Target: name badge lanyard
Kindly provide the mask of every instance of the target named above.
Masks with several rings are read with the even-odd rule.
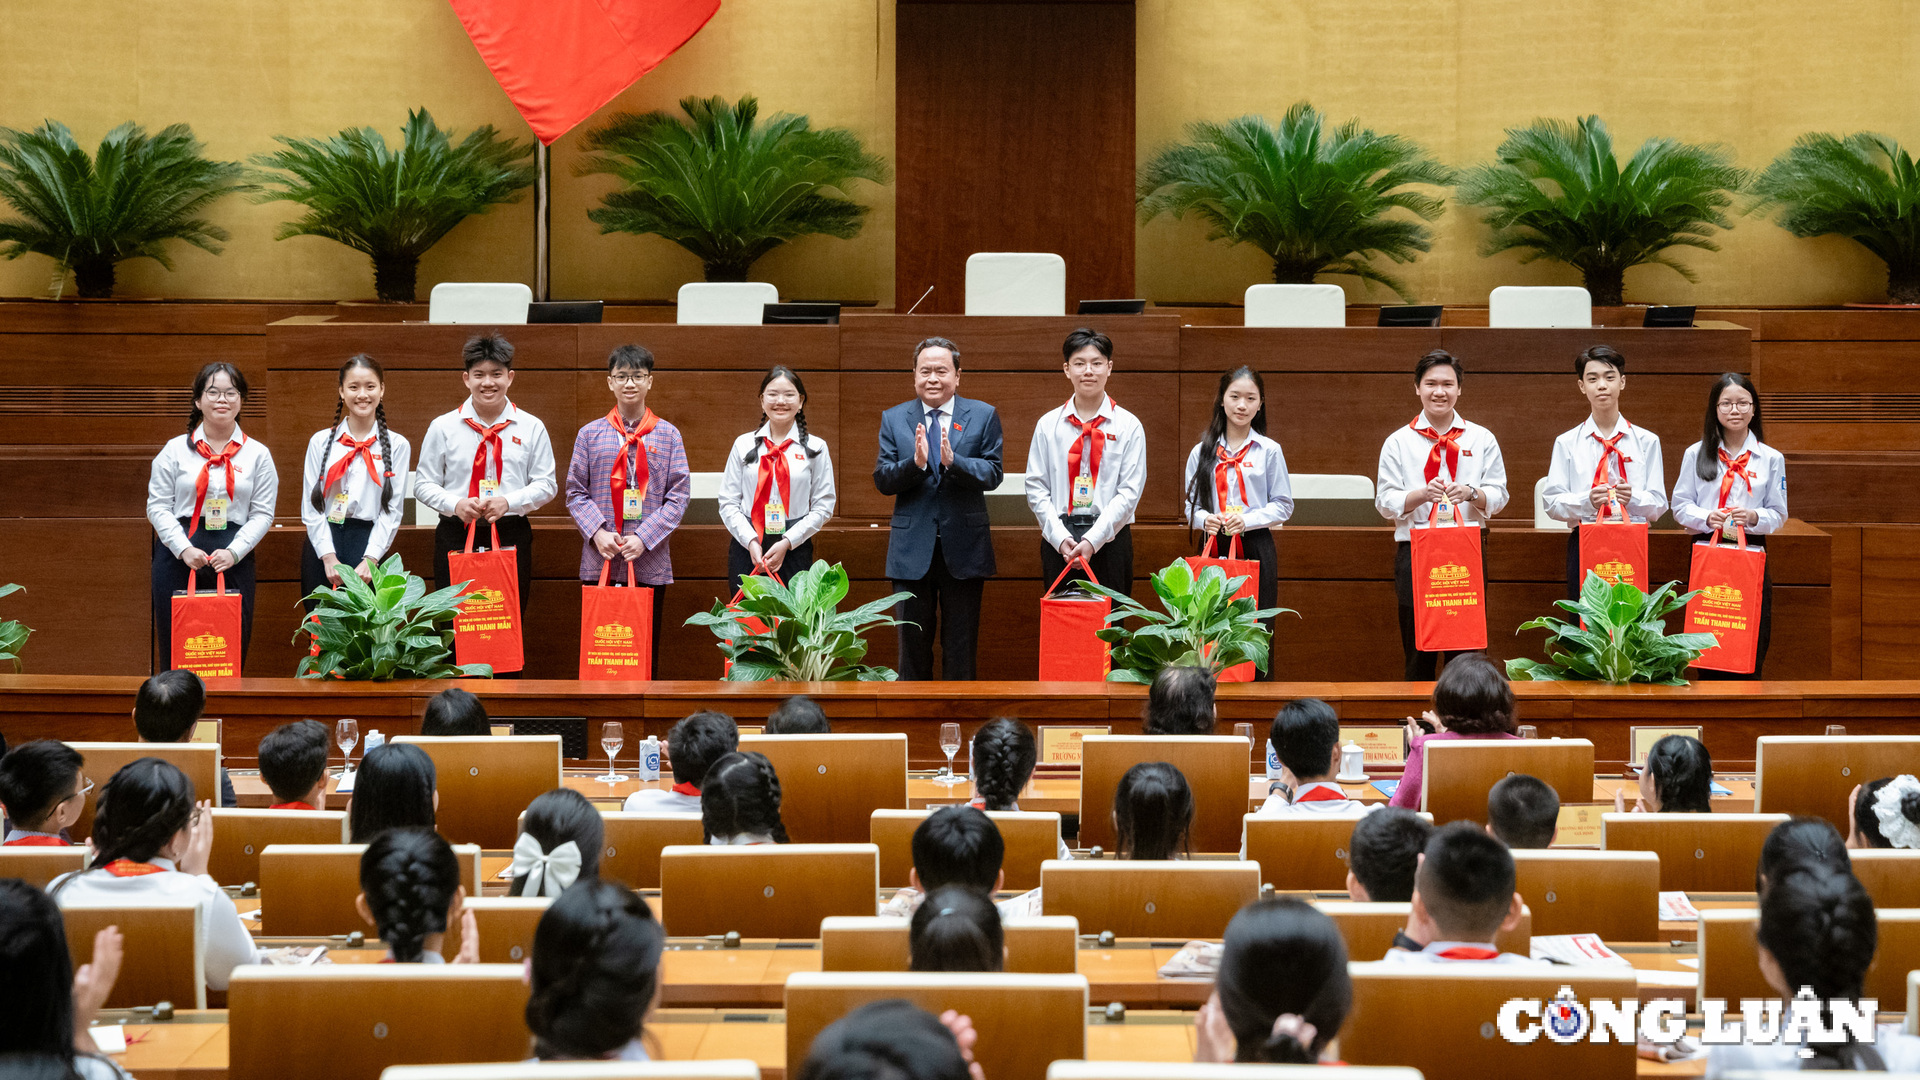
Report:
[[[504,442],[500,435],[513,421],[505,419],[489,427],[469,418],[464,421],[467,426],[480,435],[470,476],[469,497],[474,498],[490,497],[496,494],[504,478]],[[487,462],[489,448],[492,452],[492,474],[490,477]]]
[[[627,431],[616,407],[607,416],[608,422],[622,437],[610,475],[611,504],[619,515],[622,523],[640,521],[644,514],[644,500],[650,479],[649,463],[644,439],[657,425],[659,418],[648,408],[631,432]],[[632,448],[634,464],[629,483],[628,452]]]
[[[347,448],[345,453],[329,467],[323,479],[322,490],[332,492],[327,519],[331,524],[342,524],[346,521],[350,499],[346,477],[354,460],[358,458],[364,461],[369,479],[380,479],[381,473],[372,449],[379,436],[373,435],[364,440],[355,441],[348,432],[342,432],[337,444]]]
[[[1747,469],[1752,457],[1751,449],[1745,450],[1736,458],[1732,457],[1722,448],[1717,452],[1723,469],[1718,492],[1718,509],[1729,510],[1735,476],[1740,477],[1750,498],[1753,493],[1754,474]],[[1733,518],[1731,514],[1722,522],[1721,532],[1729,542],[1740,535],[1744,547],[1744,530],[1734,524]]]

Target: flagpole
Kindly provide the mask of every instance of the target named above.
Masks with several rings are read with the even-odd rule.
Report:
[[[551,149],[541,141],[536,148],[535,221],[534,226],[535,252],[535,271],[534,300],[539,301],[551,300],[551,268],[550,264],[551,244]]]

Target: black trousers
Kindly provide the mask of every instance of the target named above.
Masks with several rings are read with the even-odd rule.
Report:
[[[1096,550],[1088,561],[1099,584],[1123,593],[1130,594],[1134,578],[1133,555],[1130,526],[1123,526],[1107,544]],[[1049,547],[1043,539],[1041,545],[1042,590],[1050,587],[1066,568],[1066,561],[1055,548]],[[1067,580],[1082,580],[1086,576],[1077,567]]]
[[[1748,681],[1761,679],[1764,665],[1770,643],[1772,604],[1771,568],[1770,561],[1763,574],[1763,583],[1761,613],[1757,636],[1754,671],[1750,674],[1743,674],[1694,668],[1691,672],[1692,679],[1704,681]],[[1747,546],[1764,550],[1765,546],[1764,537],[1748,534]],[[1708,537],[1704,534],[1695,536],[1696,542],[1704,542]],[[1677,633],[1679,628],[1670,628]]]
[[[163,661],[170,663],[172,643],[171,620],[171,601],[174,593],[186,589],[189,567],[156,537],[153,542],[151,577],[153,623]],[[230,592],[238,592],[242,599],[242,664],[248,652],[255,605],[256,565],[252,551],[226,572],[226,583]],[[234,522],[220,532],[190,528],[193,519],[179,518],[180,527],[189,533],[190,546],[209,554],[224,549],[238,536],[240,525]],[[209,567],[195,573],[195,590],[212,592],[217,586],[217,573]]]
[[[496,523],[502,547],[514,547],[516,554],[516,573],[521,613],[526,614],[533,579],[532,532],[530,523],[525,516],[511,515],[500,518]],[[449,571],[449,553],[465,551],[469,525],[456,517],[442,515],[435,531],[434,571],[436,589],[444,589],[453,584]],[[492,550],[493,530],[486,521],[479,521],[474,531],[474,551]]]
[[[911,593],[910,598],[896,605],[895,616],[905,622],[897,627],[899,678],[904,681],[925,681],[934,678],[933,643],[937,634],[942,640],[942,676],[945,680],[968,681],[976,679],[977,641],[984,578],[963,579],[952,576],[945,565],[943,547],[937,539],[927,576],[916,580],[893,580],[893,590]],[[944,629],[941,625],[942,613],[945,617]]]
[[[1400,541],[1396,543],[1395,580],[1400,630],[1404,657],[1404,680],[1409,681],[1431,681],[1435,679],[1440,659],[1461,655],[1465,651],[1430,652],[1416,649],[1416,630],[1411,565],[1411,541]],[[1491,532],[1483,527],[1481,533],[1483,570],[1484,574],[1485,555]]]
[[[1257,560],[1259,567],[1257,581],[1257,606],[1263,610],[1278,606],[1277,587],[1277,551],[1272,531],[1265,527],[1241,534],[1241,558]],[[1214,556],[1225,558],[1231,551],[1231,538],[1223,535],[1216,539]],[[1270,649],[1268,671],[1256,674],[1257,681],[1272,681],[1276,675]],[[1261,621],[1271,635],[1276,619],[1269,618]],[[1204,537],[1201,542],[1204,551]]]
[[[340,523],[328,523],[334,551],[342,568],[342,574],[353,573],[365,554],[374,522],[362,519],[348,519]],[[314,590],[331,587],[322,558],[309,538],[303,541],[301,571],[302,597],[310,595]],[[318,604],[303,599],[303,604],[310,613]]]
[[[730,537],[728,552],[728,570],[729,578],[727,595],[729,599],[739,591],[741,578],[752,574],[753,566],[750,554],[745,546]],[[814,561],[812,537],[789,550],[777,572],[783,582],[791,581],[793,576],[811,567]]]

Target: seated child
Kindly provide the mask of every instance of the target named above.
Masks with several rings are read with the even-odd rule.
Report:
[[[804,695],[795,695],[786,699],[768,714],[764,727],[764,733],[772,735],[830,734],[832,729],[823,709],[815,701]]]
[[[1434,832],[1431,822],[1412,811],[1396,807],[1387,807],[1362,818],[1355,824],[1348,847],[1349,872],[1346,885],[1350,900],[1360,902],[1407,902],[1411,900],[1419,857]]]
[[[258,748],[258,759],[262,778],[272,792],[276,802],[270,809],[321,810],[326,809],[327,767],[330,740],[327,728],[317,720],[306,719],[277,727],[262,738]]]
[[[92,787],[82,774],[83,756],[63,742],[43,739],[23,743],[0,757],[0,805],[5,807],[7,821],[4,846],[65,846],[72,843],[66,831],[77,821],[84,808],[84,795]]]
[[[718,758],[704,778],[701,799],[704,832],[709,845],[728,846],[788,843],[789,838],[780,815],[781,789],[775,769],[763,754],[737,751]]]
[[[1879,779],[1856,787],[1850,800],[1852,827],[1846,843],[1849,848],[1887,848],[1920,849],[1920,780],[1908,773],[1896,777]]]
[[[989,896],[998,891],[1003,883],[1004,840],[988,815],[969,806],[946,806],[933,811],[914,831],[911,845],[914,862],[909,887],[901,889],[879,910],[880,915],[905,917],[913,914],[921,905],[927,893],[950,886],[970,888]]]
[[[388,948],[387,962],[446,964],[442,951],[446,930],[458,920],[461,931],[461,949],[453,963],[477,963],[479,958],[477,930],[472,912],[465,909],[458,861],[449,843],[430,828],[396,828],[383,831],[368,845],[360,864],[361,893],[355,899],[356,910]]]
[[[438,801],[437,776],[432,759],[418,744],[387,742],[365,753],[355,772],[355,786],[347,807],[351,843],[370,843],[381,832],[391,828],[435,828]]]
[[[700,711],[683,718],[669,731],[667,751],[671,774],[675,782],[671,790],[643,788],[628,796],[621,808],[627,812],[656,813],[701,813],[701,788],[714,762],[738,750],[739,732],[733,717],[714,711]]]
[[[1557,821],[1560,805],[1558,794],[1552,787],[1536,777],[1515,773],[1497,782],[1489,791],[1487,831],[1511,849],[1547,849],[1557,834]]]
[[[795,1076],[800,1080],[984,1080],[978,1066],[973,1064],[971,1050],[977,1037],[968,1018],[950,1010],[938,1018],[906,1001],[897,998],[867,1003],[820,1031]]]
[[[1498,951],[1493,938],[1516,927],[1522,916],[1523,899],[1515,889],[1515,866],[1508,848],[1472,822],[1456,821],[1436,830],[1425,849],[1416,872],[1410,919],[1404,935],[1418,951],[1396,945],[1384,958],[1390,962],[1437,964],[1468,963],[1536,963],[1527,957]]]
[[[522,831],[515,843],[510,871],[513,879],[509,891],[510,896],[558,897],[578,880],[597,878],[600,859],[605,847],[603,818],[599,810],[577,791],[562,787],[541,794],[530,803],[521,821]]]
[[[539,1060],[598,1059],[646,1061],[651,1059],[643,1043],[645,1024],[657,1001],[664,931],[639,894],[616,883],[590,878],[563,892],[542,916],[536,928],[529,968],[530,995],[525,1014]]]
[[[1196,1062],[1313,1064],[1329,1058],[1329,1047],[1351,1007],[1352,991],[1346,945],[1332,919],[1304,901],[1289,898],[1258,902],[1237,912],[1226,929],[1214,990],[1196,1019]]]
[[[430,699],[423,713],[421,735],[436,737],[489,736],[492,732],[490,718],[479,698],[470,692],[456,687],[440,692]]]
[[[139,741],[153,743],[176,743],[189,741],[206,705],[206,685],[194,671],[183,669],[169,669],[146,679],[138,690],[132,714]],[[226,769],[222,766],[219,772],[221,807],[237,807],[238,799]]]
[[[1166,860],[1187,857],[1190,853],[1190,831],[1194,813],[1194,799],[1184,775],[1174,766],[1165,762],[1138,763],[1127,770],[1116,787],[1112,815],[1118,858],[1134,860]]]
[[[1701,741],[1682,735],[1669,735],[1658,740],[1650,750],[1639,788],[1640,794],[1632,808],[1632,812],[1711,813],[1712,760]],[[1623,787],[1615,791],[1615,812],[1627,812]]]
[[[1018,795],[1028,784],[1037,762],[1037,746],[1033,731],[1027,725],[1013,718],[1000,717],[991,720],[980,728],[973,737],[969,757],[973,796],[968,805],[985,811],[1019,812]],[[1064,860],[1073,858],[1070,850],[1062,837],[1058,842],[1058,858]]]
[[[1276,715],[1269,734],[1282,768],[1281,782],[1285,789],[1266,800],[1257,812],[1260,816],[1336,816],[1366,813],[1379,807],[1348,798],[1343,788],[1334,779],[1339,772],[1341,755],[1338,717],[1331,706],[1318,698],[1302,698],[1288,702]]]
[[[950,885],[933,890],[912,915],[910,930],[910,970],[920,972],[1000,972],[1005,968],[1005,949],[1001,915],[986,892],[966,886]]]
[[[1778,879],[1791,870],[1812,865],[1851,875],[1851,861],[1847,851],[1852,845],[1843,840],[1835,827],[1823,818],[1796,816],[1773,827],[1764,843],[1756,866],[1756,893],[1763,898],[1769,890],[1769,881]]]

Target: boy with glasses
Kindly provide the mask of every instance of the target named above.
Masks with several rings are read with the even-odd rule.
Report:
[[[71,842],[66,831],[80,818],[86,794],[94,787],[82,774],[83,756],[62,742],[42,739],[25,743],[0,758],[0,805],[6,809],[5,846],[68,846]]]
[[[1070,333],[1063,344],[1063,371],[1073,389],[1069,401],[1039,418],[1030,444],[1025,483],[1028,502],[1042,528],[1042,585],[1050,585],[1075,558],[1088,561],[1099,584],[1124,593],[1130,592],[1134,577],[1130,526],[1142,494],[1146,472],[1144,430],[1135,415],[1117,405],[1105,392],[1113,368],[1111,340],[1105,335],[1083,327]]]

